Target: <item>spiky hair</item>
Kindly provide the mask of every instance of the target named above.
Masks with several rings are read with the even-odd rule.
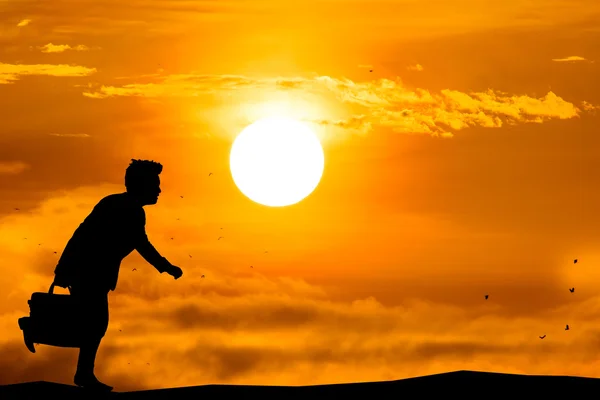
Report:
[[[151,178],[158,176],[162,172],[163,166],[159,163],[152,160],[145,160],[131,159],[131,163],[127,168],[125,174],[125,185],[127,190],[134,189],[134,190],[142,186]]]

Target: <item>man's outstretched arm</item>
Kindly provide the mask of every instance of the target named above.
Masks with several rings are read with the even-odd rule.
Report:
[[[145,213],[142,209],[138,216],[139,220],[137,221],[138,225],[136,245],[136,249],[145,260],[156,268],[161,273],[165,272],[177,279],[183,274],[180,268],[173,265],[155,249],[148,239],[145,229]]]
[[[136,249],[143,258],[149,263],[153,266],[161,273],[169,270],[173,265],[164,257],[160,254],[150,242],[145,232],[141,236],[138,243]]]

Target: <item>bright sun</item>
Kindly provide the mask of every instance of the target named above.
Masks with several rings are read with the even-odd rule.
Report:
[[[230,168],[234,182],[242,193],[253,201],[267,206],[276,207],[285,206],[297,203],[313,192],[321,179],[324,167],[324,154],[319,140],[309,127],[298,121],[287,118],[273,117],[259,120],[245,128],[235,139],[230,152]]]

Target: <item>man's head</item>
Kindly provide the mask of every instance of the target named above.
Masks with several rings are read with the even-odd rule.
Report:
[[[132,159],[130,165],[127,167],[125,175],[125,185],[128,193],[132,194],[141,201],[142,205],[149,205],[156,204],[160,193],[161,193],[159,176],[162,171],[162,165],[157,162],[146,160],[140,160]]]

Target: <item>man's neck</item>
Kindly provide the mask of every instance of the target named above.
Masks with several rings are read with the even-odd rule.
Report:
[[[144,207],[145,205],[141,199],[140,197],[133,193],[129,192],[126,191],[125,194],[136,204],[141,207]]]

